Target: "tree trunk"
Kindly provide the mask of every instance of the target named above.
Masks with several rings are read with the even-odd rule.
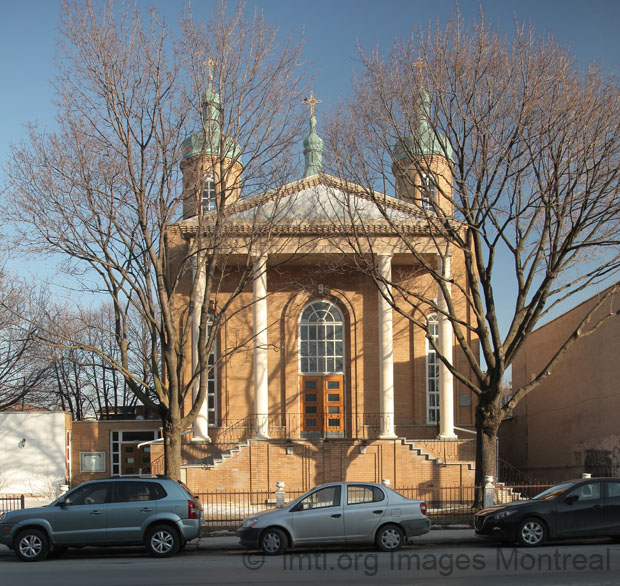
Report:
[[[171,419],[166,419],[162,421],[163,425],[164,447],[165,475],[176,480],[181,480],[181,457],[182,431],[180,421],[174,421]]]
[[[497,434],[501,420],[501,410],[499,406],[499,398],[489,400],[483,395],[479,400],[476,410],[476,428],[477,432],[476,459],[477,465],[475,475],[475,483],[476,487],[474,507],[479,509],[482,505],[484,480],[485,476],[491,476],[497,481]]]

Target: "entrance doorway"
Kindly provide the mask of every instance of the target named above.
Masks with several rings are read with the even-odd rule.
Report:
[[[344,430],[344,376],[301,376],[302,404],[302,432],[320,432],[332,435],[341,435]]]
[[[341,312],[332,302],[320,300],[310,303],[302,312],[299,324],[300,387],[301,431],[309,435],[344,436],[345,427],[344,374],[344,360],[345,350],[343,317]]]

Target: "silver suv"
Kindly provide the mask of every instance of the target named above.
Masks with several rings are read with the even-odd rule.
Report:
[[[23,561],[37,561],[45,559],[50,552],[60,553],[68,547],[144,544],[151,555],[159,557],[175,555],[187,542],[199,536],[201,528],[202,510],[199,503],[182,484],[169,478],[157,477],[129,477],[104,479],[85,482],[44,507],[16,510],[0,515],[0,543],[10,547]]]

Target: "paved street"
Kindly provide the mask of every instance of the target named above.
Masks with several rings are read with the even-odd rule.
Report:
[[[41,563],[27,564],[20,561],[7,548],[0,548],[0,577],[2,586],[130,586],[182,586],[210,584],[369,584],[425,584],[440,586],[444,584],[473,585],[497,584],[508,585],[615,585],[620,583],[620,544],[610,540],[596,540],[551,544],[535,550],[502,546],[474,538],[470,530],[434,530],[396,554],[381,553],[371,548],[358,549],[342,548],[325,551],[307,550],[297,551],[287,555],[269,558],[239,547],[236,538],[231,536],[202,537],[198,543],[189,544],[182,554],[171,559],[159,560],[148,557],[141,548],[93,549],[71,550],[59,559],[51,559]]]

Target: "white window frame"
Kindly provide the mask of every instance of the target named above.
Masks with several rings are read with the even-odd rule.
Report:
[[[420,173],[420,183],[419,187],[420,195],[420,203],[421,207],[427,210],[432,210],[437,200],[437,188],[431,175],[426,173]]]
[[[425,375],[426,391],[426,422],[430,425],[435,425],[439,424],[440,418],[440,402],[439,358],[428,337],[425,337],[426,347]],[[427,317],[427,326],[431,331],[431,335],[436,342],[439,336],[439,321],[437,315],[433,314]],[[431,377],[431,367],[434,371]]]
[[[106,455],[105,451],[94,451],[90,452],[80,452],[80,472],[95,473],[102,473],[106,472]]]
[[[202,212],[212,211],[216,209],[216,196],[217,198],[215,179],[213,176],[207,176],[203,178],[201,192],[201,208]]]
[[[208,417],[208,425],[214,427],[217,421],[218,403],[218,391],[217,384],[218,380],[217,375],[217,339],[214,339],[211,352],[208,358],[208,362],[213,364],[208,376],[207,383],[207,396],[204,398],[207,403]],[[213,407],[209,407],[209,400],[212,396],[213,402]],[[209,323],[209,336],[212,325]]]
[[[340,308],[330,301],[325,299],[316,299],[306,305],[300,313],[298,325],[298,365],[299,373],[305,375],[344,375],[346,348],[344,316]],[[334,321],[320,321],[312,322],[303,320],[304,313],[312,306],[321,303],[329,305],[329,312],[334,317]],[[311,344],[322,345],[324,350],[331,344],[335,347],[333,352],[320,352],[303,354],[302,347],[304,342]],[[320,328],[324,331],[322,337],[318,335],[314,338],[304,335],[304,327],[309,329],[313,327]],[[336,331],[333,338],[327,338],[325,331],[329,327],[339,328],[340,336],[336,337]],[[309,361],[313,359],[317,360],[317,369],[311,371]],[[334,363],[334,370],[326,368],[330,361]],[[336,352],[336,344],[341,344],[341,353]],[[308,359],[308,368],[304,368],[304,359]],[[335,368],[338,361],[340,362],[341,369]]]

